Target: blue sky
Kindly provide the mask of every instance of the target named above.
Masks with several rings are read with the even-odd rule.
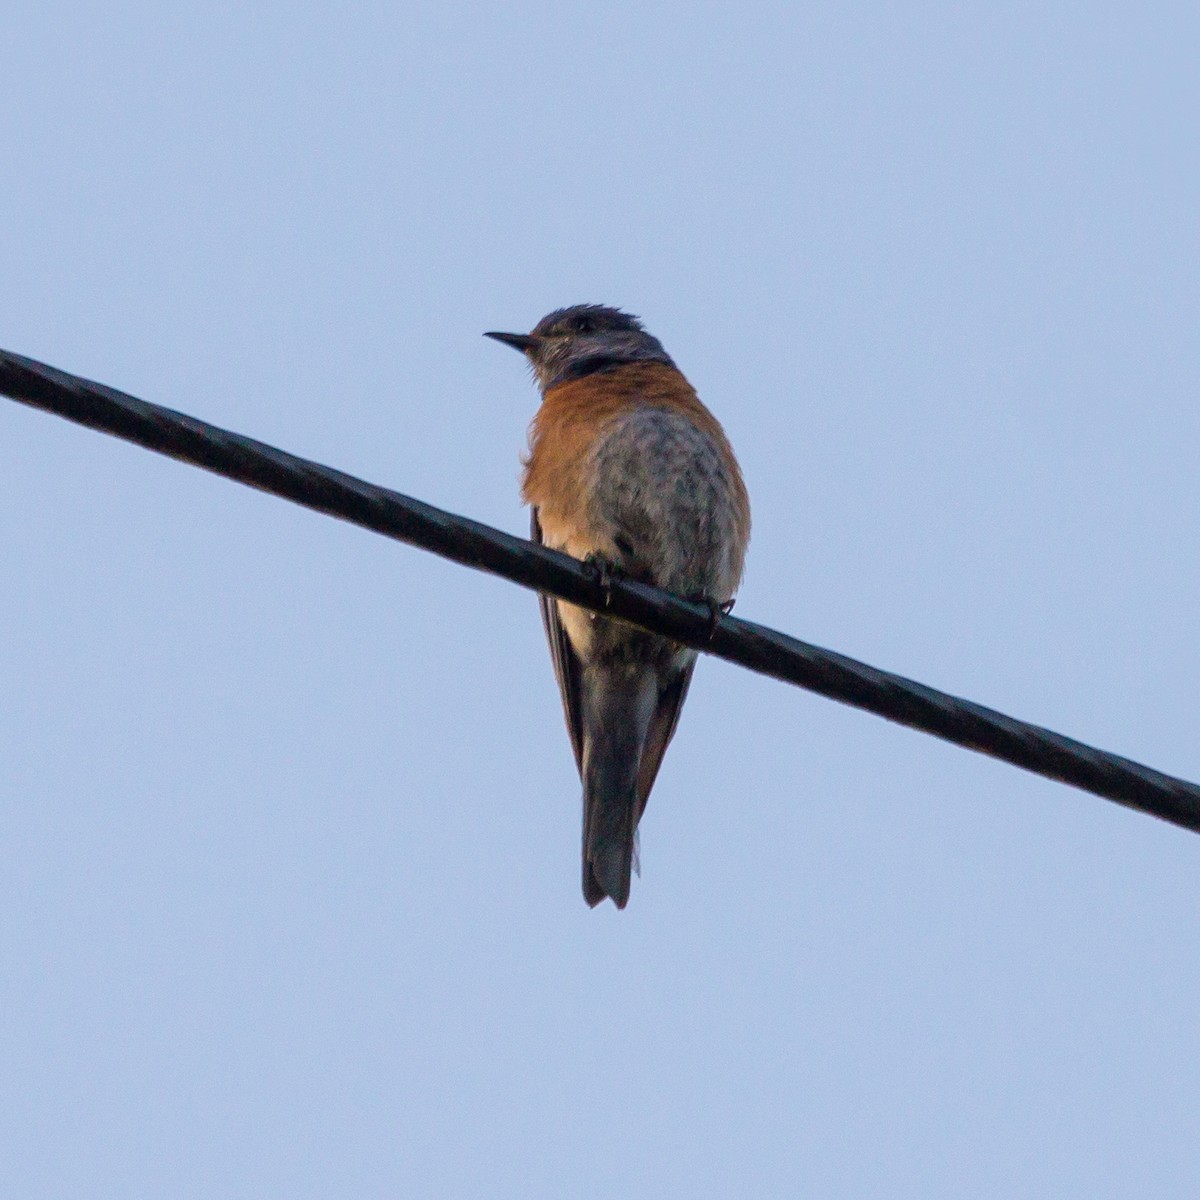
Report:
[[[17,405],[0,403],[0,679],[0,1010],[0,1192],[24,1197],[233,1196],[1195,1196],[1200,1108],[1200,841],[1183,831],[714,661],[703,661],[641,832],[643,872],[627,911],[587,910],[578,893],[579,790],[532,595]],[[1183,5],[673,5],[20,5],[9,19],[0,119],[0,344],[519,533],[518,459],[537,398],[516,356],[479,336],[581,300],[641,313],[725,425],[750,484],[756,525],[738,613],[1196,780],[1200,507],[1195,15]]]

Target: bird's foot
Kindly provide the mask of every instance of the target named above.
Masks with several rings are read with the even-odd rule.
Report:
[[[591,552],[582,560],[586,569],[592,574],[594,580],[603,590],[605,598],[605,607],[611,607],[611,590],[613,583],[625,577],[625,571],[608,557],[598,552]]]
[[[718,628],[721,617],[730,614],[736,601],[732,599],[725,602],[718,602],[710,596],[703,595],[688,598],[706,607],[709,611],[709,620],[707,641],[711,643]]]

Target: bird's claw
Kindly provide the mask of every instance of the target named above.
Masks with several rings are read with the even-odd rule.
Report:
[[[622,569],[610,559],[602,554],[594,552],[585,557],[583,562],[597,584],[603,591],[605,599],[605,608],[611,607],[611,591],[613,583],[621,579],[624,575]]]
[[[707,595],[689,597],[695,602],[702,605],[708,609],[709,615],[707,630],[707,640],[710,644],[714,638],[722,616],[728,615],[732,610],[735,603],[733,599],[723,602],[719,602]]]

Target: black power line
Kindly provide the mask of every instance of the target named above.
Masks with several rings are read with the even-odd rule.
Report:
[[[593,571],[575,559],[248,438],[5,351],[0,351],[0,394],[421,548],[593,610],[603,611],[722,658],[1185,827],[1200,832],[1200,787],[1191,783],[747,621],[723,615],[715,624],[709,609],[647,585],[619,578],[602,585]]]

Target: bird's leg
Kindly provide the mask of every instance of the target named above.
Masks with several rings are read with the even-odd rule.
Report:
[[[611,587],[614,582],[625,577],[625,572],[622,567],[600,552],[591,552],[582,560],[586,569],[591,573],[595,581],[603,590],[605,597],[605,607],[611,607]]]
[[[711,643],[717,630],[721,617],[730,613],[734,606],[736,600],[732,599],[725,602],[718,602],[710,596],[702,594],[689,599],[706,607],[709,611],[709,620],[707,641]]]

